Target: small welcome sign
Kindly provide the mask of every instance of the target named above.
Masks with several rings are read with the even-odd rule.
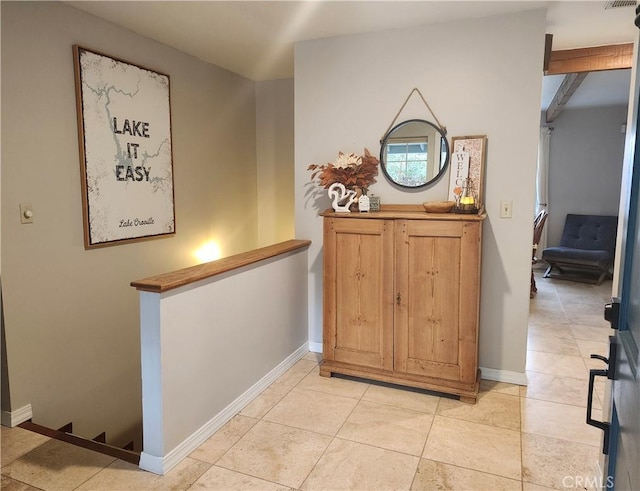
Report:
[[[485,159],[487,139],[486,135],[453,137],[451,145],[452,153],[449,178],[449,200],[455,200],[461,196],[463,184],[467,177],[471,178],[475,189],[476,197],[481,204],[485,204],[484,197],[484,177]]]
[[[83,204],[84,236],[86,249],[175,234],[175,222],[170,107],[169,76],[74,45],[74,59]]]

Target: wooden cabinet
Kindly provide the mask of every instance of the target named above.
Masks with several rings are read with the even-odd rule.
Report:
[[[374,213],[339,214],[331,212],[324,213],[324,299],[323,356],[320,372],[323,377],[338,373],[433,390],[459,395],[463,401],[475,402],[480,378],[478,367],[478,328],[481,236],[483,215],[428,214],[416,211],[382,211]]]

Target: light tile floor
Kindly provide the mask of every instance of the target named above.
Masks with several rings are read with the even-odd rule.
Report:
[[[2,427],[2,489],[11,490],[235,490],[337,490],[444,489],[467,490],[524,490],[563,489],[593,478],[600,450],[600,432],[585,424],[588,369],[602,363],[588,359],[590,353],[607,354],[607,337],[611,332],[602,316],[603,304],[610,299],[611,281],[599,286],[540,278],[537,272],[539,293],[532,301],[529,324],[528,387],[483,380],[477,405],[469,405],[445,396],[334,377],[329,380],[318,376],[318,354],[307,355],[166,476],[157,476],[122,461],[63,443],[22,429]],[[605,382],[598,381],[595,417],[601,411]]]

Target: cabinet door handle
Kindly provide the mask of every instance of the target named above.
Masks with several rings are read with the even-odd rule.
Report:
[[[396,298],[396,302],[399,307],[401,303],[401,295],[398,291]]]

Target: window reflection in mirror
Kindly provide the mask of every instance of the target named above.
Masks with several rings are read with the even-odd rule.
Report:
[[[427,178],[427,151],[428,141],[424,142],[415,142],[406,141],[398,143],[387,142],[386,151],[386,171],[394,182],[400,182],[410,186],[415,186],[426,182]]]
[[[449,147],[445,136],[441,130],[430,122],[422,120],[410,120],[398,124],[388,132],[383,141],[381,151],[381,166],[388,179],[401,186],[413,188],[423,186],[437,179],[443,172],[447,164],[449,155]]]

